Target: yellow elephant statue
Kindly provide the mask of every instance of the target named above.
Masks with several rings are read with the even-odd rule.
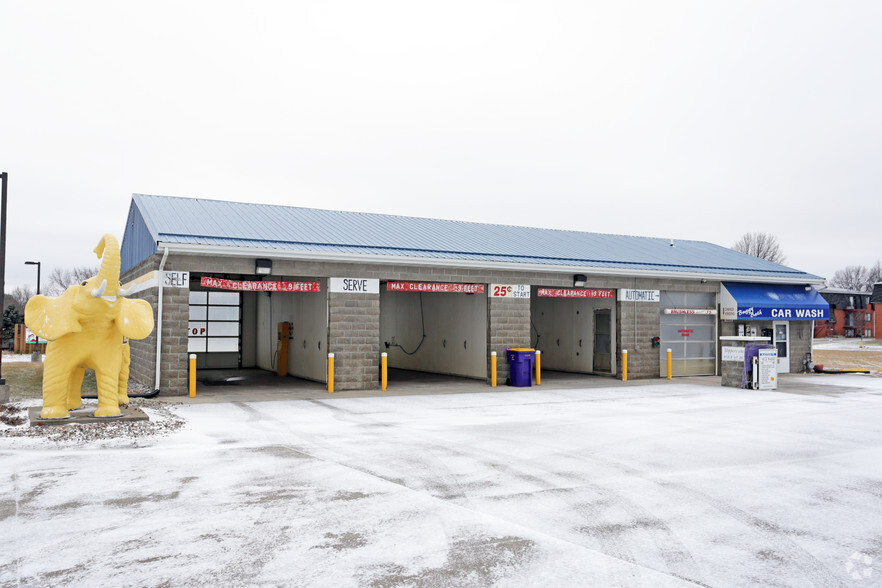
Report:
[[[81,407],[80,390],[84,369],[93,369],[96,373],[98,404],[94,416],[111,417],[120,415],[119,403],[128,401],[126,384],[121,385],[123,372],[128,380],[128,345],[126,339],[143,339],[153,331],[153,308],[144,300],[127,300],[119,287],[120,256],[118,243],[113,235],[105,234],[94,251],[102,261],[98,274],[80,284],[71,286],[59,297],[33,296],[25,307],[25,323],[35,333],[48,340],[44,362],[42,418],[69,418],[69,409]]]

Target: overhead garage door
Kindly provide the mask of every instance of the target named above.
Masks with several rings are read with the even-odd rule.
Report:
[[[662,291],[660,298],[661,313],[660,318],[660,376],[664,377],[667,373],[666,350],[672,349],[672,374],[676,376],[697,375],[714,375],[716,371],[716,301],[714,293],[694,293]]]
[[[189,315],[188,352],[197,354],[199,368],[236,368],[239,364],[241,319],[240,296],[239,292],[191,291],[189,298]]]

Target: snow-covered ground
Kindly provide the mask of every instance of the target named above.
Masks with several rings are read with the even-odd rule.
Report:
[[[132,586],[696,586],[882,586],[882,377],[840,375],[795,376],[808,393],[758,392],[679,383],[570,390],[526,389],[482,393],[183,405],[176,412],[188,425],[164,437],[59,445],[36,438],[1,438],[0,586]]]
[[[7,363],[32,362],[32,354],[20,354],[4,353],[2,359],[2,363]],[[42,353],[41,355],[41,360],[45,357]]]
[[[813,339],[813,349],[818,350],[834,350],[857,351],[871,351],[882,352],[882,345],[875,339],[846,338],[842,337],[835,337],[833,338],[817,338]]]

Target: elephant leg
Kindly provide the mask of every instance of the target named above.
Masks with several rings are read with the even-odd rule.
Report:
[[[120,416],[121,412],[119,408],[118,395],[119,369],[109,371],[105,369],[96,370],[96,374],[98,401],[98,406],[94,414],[97,417],[111,417]]]
[[[43,407],[39,417],[46,419],[69,418],[67,403],[70,375],[70,368],[65,363],[58,360],[60,350],[50,350],[56,353],[47,353],[44,363],[42,388],[43,398]]]
[[[118,404],[127,404],[130,400],[127,394],[128,386],[130,359],[130,350],[128,342],[124,340],[122,355],[122,362],[119,376],[118,389]]]
[[[69,383],[67,401],[68,410],[74,410],[82,408],[83,406],[81,395],[82,386],[85,370],[86,369],[80,366],[76,366],[72,371],[69,378]]]

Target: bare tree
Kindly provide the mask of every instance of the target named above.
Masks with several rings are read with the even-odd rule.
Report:
[[[44,293],[49,296],[59,296],[71,285],[82,282],[98,274],[98,267],[74,267],[65,269],[55,268],[49,273]]]
[[[868,269],[868,273],[867,290],[870,291],[872,290],[874,284],[882,282],[882,260],[877,260],[875,264]]]
[[[851,265],[836,271],[830,281],[831,286],[857,291],[867,291],[869,272],[865,266],[859,265]]]
[[[28,286],[16,286],[10,293],[6,294],[7,298],[11,299],[11,303],[15,305],[18,310],[23,313],[27,302],[34,294],[34,290]]]
[[[731,248],[737,251],[779,264],[783,264],[787,259],[782,250],[777,237],[768,233],[760,232],[751,232],[743,235]]]

